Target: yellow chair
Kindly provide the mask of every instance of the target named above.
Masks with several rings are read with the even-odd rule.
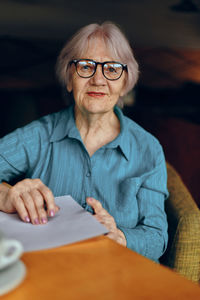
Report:
[[[165,265],[173,269],[187,278],[195,282],[200,282],[200,211],[193,199],[190,193],[173,167],[167,162],[168,182],[168,188],[170,195],[166,203],[166,211],[168,219],[169,229],[168,228],[169,237],[169,241],[167,249],[160,261]]]

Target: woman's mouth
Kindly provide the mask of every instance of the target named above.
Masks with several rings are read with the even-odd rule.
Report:
[[[99,98],[100,96],[100,98],[105,96],[107,94],[100,92],[95,92],[92,91],[87,93],[90,97],[95,97]]]

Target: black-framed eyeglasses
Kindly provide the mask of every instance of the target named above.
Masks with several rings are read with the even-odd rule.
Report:
[[[105,78],[109,80],[117,80],[121,77],[124,70],[128,71],[127,65],[117,62],[113,61],[97,62],[93,60],[87,59],[81,59],[77,60],[75,59],[69,62],[70,67],[73,63],[75,65],[77,74],[81,77],[84,78],[88,78],[92,77],[95,73],[98,65],[101,65],[102,68],[102,72]]]

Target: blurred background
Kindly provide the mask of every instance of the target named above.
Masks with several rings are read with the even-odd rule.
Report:
[[[0,137],[25,124],[46,114],[62,109],[65,105],[64,94],[57,81],[54,72],[57,55],[68,38],[82,26],[94,22],[112,21],[118,24],[126,34],[130,42],[140,67],[140,76],[139,81],[134,90],[127,99],[124,113],[137,122],[158,138],[163,146],[166,158],[177,170],[199,206],[200,202],[199,182],[200,178],[200,22],[200,0],[98,0],[75,0],[71,1],[63,0],[0,0]]]

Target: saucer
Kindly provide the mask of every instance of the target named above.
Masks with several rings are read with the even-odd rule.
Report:
[[[18,260],[10,266],[0,271],[0,296],[10,291],[16,287],[22,282],[25,277],[26,273],[26,268],[23,262],[19,260]]]

